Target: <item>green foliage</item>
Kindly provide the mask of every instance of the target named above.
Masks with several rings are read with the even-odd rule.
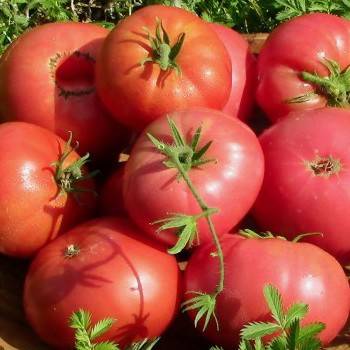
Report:
[[[102,320],[91,326],[91,313],[81,309],[71,315],[69,326],[75,330],[75,350],[121,350],[116,343],[110,342],[106,342],[94,343],[93,341],[98,337],[102,335],[108,331],[116,320],[108,318]]]
[[[301,322],[308,311],[308,305],[301,303],[295,303],[284,311],[282,297],[278,290],[270,284],[264,287],[264,295],[266,302],[270,309],[271,315],[275,322],[257,322],[251,323],[244,327],[241,332],[242,339],[239,350],[317,350],[321,349],[321,343],[317,336],[326,326],[321,323],[317,323],[309,324],[305,326],[301,326]],[[275,334],[275,337],[266,345],[262,342],[263,337]]]
[[[115,322],[115,320],[111,318],[106,318],[99,321],[93,325],[91,323],[91,313],[85,310],[81,309],[72,314],[69,321],[69,326],[75,330],[75,350],[120,350],[120,348],[114,341],[105,341],[97,342],[96,339],[105,334],[112,327]],[[141,341],[130,344],[125,350],[152,350],[159,340],[159,337],[154,339],[145,339]]]
[[[10,43],[26,29],[47,22],[71,20],[89,22],[97,22],[108,28],[112,28],[116,22],[129,15],[137,8],[155,3],[180,7],[196,13],[207,21],[221,23],[234,28],[243,33],[263,32],[269,32],[281,22],[306,13],[315,12],[330,13],[345,17],[350,19],[350,0],[112,0],[108,1],[103,0],[0,0],[0,55]]]

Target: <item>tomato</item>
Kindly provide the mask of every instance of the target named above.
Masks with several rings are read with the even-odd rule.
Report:
[[[225,267],[225,274],[224,291],[217,297],[216,312],[220,328],[218,333],[214,320],[210,322],[205,334],[208,338],[216,344],[222,344],[229,349],[236,348],[239,340],[239,331],[249,322],[272,321],[263,294],[264,285],[271,284],[280,290],[286,308],[297,302],[302,302],[309,305],[309,312],[302,323],[325,322],[326,328],[320,335],[321,341],[326,345],[335,338],[345,324],[350,310],[350,292],[347,278],[338,262],[330,255],[318,247],[308,243],[296,243],[277,238],[263,239],[248,239],[235,235],[225,235],[221,241],[224,255]],[[199,291],[210,293],[214,290],[217,283],[218,273],[218,259],[209,253],[216,251],[212,244],[207,244],[196,249],[189,261],[185,273],[185,291]],[[189,299],[193,295],[187,293],[185,298]],[[191,312],[190,316],[194,319],[195,313]]]
[[[228,99],[231,86],[231,65],[229,56],[223,44],[209,25],[193,14],[182,9],[158,5],[142,8],[116,26],[114,30],[107,36],[97,61],[96,81],[98,92],[103,102],[116,119],[126,125],[140,131],[153,120],[169,112],[189,107],[205,107],[220,109],[224,106]],[[157,50],[151,38],[155,36],[156,27],[160,38]],[[169,47],[174,47],[177,42],[181,47],[177,54]],[[169,39],[169,45],[165,42]]]
[[[122,164],[109,176],[102,186],[99,195],[99,206],[100,214],[105,215],[116,216],[121,215],[125,215],[125,211],[123,197],[122,193],[123,181],[124,169],[125,165]]]
[[[348,170],[350,166],[350,156],[348,150],[350,146],[350,111],[336,108],[326,108],[320,110],[296,112],[289,117],[276,124],[262,134],[260,140],[264,152],[266,164],[266,170],[263,185],[253,210],[254,217],[263,230],[267,230],[291,237],[301,233],[320,232],[323,236],[308,237],[308,241],[315,243],[333,255],[345,264],[350,263],[350,242],[349,238],[350,222],[348,211],[350,204],[350,174]]]
[[[339,71],[345,71],[350,63],[350,21],[334,15],[316,13],[297,17],[277,27],[272,33],[266,42],[259,56],[258,69],[259,82],[257,92],[257,101],[273,122],[295,110],[316,109],[327,105],[348,106],[347,98],[348,94],[348,78],[342,73],[340,78],[338,73],[330,80],[333,63],[339,64]],[[316,84],[320,77],[329,77],[324,79],[322,84]]]
[[[214,23],[209,24],[223,42],[230,56],[232,69],[232,83],[231,92],[228,100],[222,110],[226,113],[235,116],[242,120],[245,120],[249,118],[254,105],[254,99],[257,82],[256,63],[256,59],[250,51],[248,43],[239,33],[225,26]]]
[[[20,257],[28,257],[33,255],[45,244],[67,229],[91,216],[94,212],[96,199],[93,193],[95,183],[90,179],[79,182],[74,186],[88,192],[71,192],[69,188],[73,183],[70,177],[74,177],[72,173],[67,173],[56,180],[55,176],[56,168],[53,164],[62,156],[66,144],[63,140],[51,132],[35,125],[19,122],[8,122],[0,125],[0,167],[3,175],[0,180],[0,252],[9,255]],[[72,165],[81,157],[73,150],[63,163],[64,170]],[[86,169],[82,169],[87,176]]]
[[[26,32],[17,39],[5,53],[0,60],[0,115],[2,120],[9,121],[17,120],[36,124],[53,131],[63,138],[67,138],[67,131],[71,131],[80,144],[79,152],[83,154],[90,152],[97,158],[103,158],[110,148],[122,147],[124,131],[107,113],[96,95],[95,86],[95,62],[96,56],[108,31],[98,25],[83,23],[68,22],[46,24],[35,28]]]
[[[188,174],[199,193],[210,207],[219,209],[218,213],[212,216],[218,234],[225,233],[240,221],[254,203],[262,182],[264,167],[263,155],[256,136],[247,126],[237,119],[218,111],[201,108],[196,108],[175,112],[168,115],[176,124],[188,143],[194,135],[198,127],[202,128],[201,136],[198,149],[202,147],[212,140],[213,142],[204,156],[203,160],[216,160],[205,164],[189,169]],[[133,148],[125,169],[123,191],[125,206],[130,216],[139,227],[152,236],[170,245],[176,243],[176,236],[172,230],[167,230],[159,233],[155,231],[160,225],[151,225],[156,221],[175,213],[194,215],[201,213],[199,205],[185,182],[179,177],[176,169],[165,166],[163,162],[167,159],[153,146],[147,135],[147,132],[167,143],[172,143],[170,128],[166,117],[162,117],[151,124],[140,136]],[[212,239],[206,220],[202,217],[198,222],[199,241],[204,242]]]
[[[43,340],[57,348],[73,348],[73,331],[68,326],[68,321],[71,314],[81,308],[92,312],[92,323],[107,317],[115,318],[116,322],[111,329],[102,339],[116,340],[122,347],[137,340],[159,336],[169,324],[177,312],[180,288],[180,277],[176,259],[169,255],[160,245],[146,241],[134,226],[122,219],[103,218],[81,224],[40,251],[34,260],[26,277],[24,293],[24,306],[27,317],[33,328]]]

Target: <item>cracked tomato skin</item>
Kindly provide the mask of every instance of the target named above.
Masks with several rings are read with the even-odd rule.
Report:
[[[216,307],[216,314],[221,328],[218,333],[214,320],[211,321],[205,334],[213,343],[222,345],[230,349],[236,349],[239,342],[239,335],[243,326],[251,322],[266,321],[272,322],[263,294],[263,289],[266,284],[271,284],[279,289],[282,295],[285,309],[295,302],[302,302],[309,305],[309,311],[302,323],[323,322],[326,326],[325,330],[320,334],[320,338],[324,345],[329,344],[338,334],[346,323],[350,309],[350,293],[348,280],[341,266],[332,256],[316,246],[308,243],[293,243],[280,238],[262,239],[247,239],[235,234],[222,236],[221,243],[223,249],[225,266],[225,275],[224,290],[218,297]],[[218,282],[219,270],[218,258],[210,255],[217,250],[211,243],[197,248],[189,260],[184,277],[185,298],[189,300],[193,296],[189,291],[198,291],[210,293],[214,290]],[[202,329],[204,322],[200,322],[197,328]],[[195,313],[190,311],[190,317],[195,318]]]
[[[271,33],[259,55],[258,64],[258,75],[257,102],[273,122],[285,116],[291,111],[316,109],[328,105],[325,97],[321,95],[312,95],[308,101],[300,103],[286,103],[289,99],[301,96],[316,91],[313,85],[301,79],[300,73],[305,71],[323,76],[328,76],[329,72],[322,63],[323,58],[332,59],[339,63],[342,70],[350,66],[350,21],[334,15],[319,13],[315,13],[297,17],[279,26]]]
[[[97,54],[108,31],[98,25],[83,23],[68,22],[64,23],[52,23],[41,25],[25,32],[9,47],[0,60],[0,116],[3,121],[22,121],[32,123],[51,130],[63,138],[67,138],[68,131],[72,131],[75,139],[79,141],[79,154],[90,152],[97,159],[105,158],[107,152],[113,147],[116,151],[123,146],[124,141],[123,130],[108,114],[102,105],[95,91],[95,62]]]
[[[91,191],[77,194],[77,198],[71,193],[60,193],[60,189],[54,177],[55,168],[52,164],[59,159],[65,146],[65,141],[51,132],[35,125],[21,122],[9,122],[0,125],[0,161],[3,175],[0,180],[1,193],[0,198],[0,253],[22,258],[32,256],[41,248],[59,234],[93,215],[95,210],[96,199],[92,191],[95,190],[94,181],[90,179],[80,182],[78,186]],[[64,162],[64,169],[80,158],[74,150]]]
[[[198,127],[202,126],[202,134],[199,144],[200,148],[209,142],[213,141],[204,158],[217,160],[191,169],[188,173],[194,185],[209,207],[219,209],[218,213],[212,216],[218,235],[226,233],[244,217],[254,202],[261,186],[264,170],[264,161],[262,152],[257,138],[251,129],[241,121],[218,111],[201,108],[195,108],[176,112],[168,115],[176,124],[189,143]],[[175,213],[195,215],[201,213],[201,209],[185,182],[177,177],[177,170],[165,166],[163,162],[166,158],[151,144],[147,132],[167,143],[172,143],[171,134],[167,117],[162,117],[151,124],[140,136],[133,148],[125,168],[123,190],[124,201],[126,209],[135,223],[147,233],[169,245],[173,245],[177,239],[173,231],[169,230],[160,232],[155,232],[160,225],[151,225],[156,221]],[[206,220],[203,218],[198,221],[199,242],[202,243],[212,239]]]
[[[350,197],[350,175],[349,171],[350,161],[350,110],[335,108],[325,108],[317,110],[294,112],[289,116],[265,131],[259,138],[265,157],[265,175],[261,190],[252,210],[253,215],[262,230],[268,230],[293,239],[298,234],[317,232],[323,234],[304,238],[307,241],[316,244],[334,256],[345,265],[350,263],[350,221],[349,217]],[[339,169],[334,168],[334,173],[322,172],[322,166],[317,174],[309,165],[318,159],[329,157],[339,163]]]
[[[124,348],[133,341],[160,336],[170,323],[177,312],[181,293],[180,274],[175,257],[168,254],[164,247],[153,241],[147,241],[134,226],[124,219],[110,218],[101,218],[83,224],[66,233],[40,251],[32,263],[25,282],[24,295],[24,307],[28,321],[41,339],[56,348],[63,349],[73,348],[73,330],[67,325],[71,314],[81,308],[91,312],[93,323],[107,317],[113,317],[116,321],[112,328],[100,340],[114,340]],[[77,255],[65,256],[66,247],[79,248]]]
[[[231,60],[232,70],[232,83],[230,96],[222,111],[228,114],[243,120],[247,120],[251,115],[255,102],[254,98],[257,84],[257,74],[256,59],[250,51],[247,40],[239,33],[223,25],[215,23],[210,23],[211,28],[213,29],[222,41],[228,52]]]
[[[139,10],[116,26],[114,30],[107,36],[97,61],[96,81],[98,92],[103,102],[114,117],[120,122],[132,128],[140,131],[153,120],[175,110],[191,107],[206,107],[216,109],[221,109],[227,101],[231,87],[231,65],[229,56],[223,44],[208,24],[193,14],[180,8],[154,5]],[[148,61],[143,65],[139,64],[145,59],[151,57],[152,51],[145,27],[154,36],[158,17],[162,21],[163,25],[169,36],[171,44],[174,45],[179,35],[184,31],[185,35],[184,43],[175,61],[181,69],[180,75],[174,69],[162,71],[159,65]]]

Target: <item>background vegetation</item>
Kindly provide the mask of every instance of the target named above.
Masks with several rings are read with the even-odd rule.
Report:
[[[244,33],[261,32],[268,32],[281,22],[302,14],[315,11],[331,13],[350,18],[350,0],[104,0],[0,0],[0,55],[11,42],[26,29],[47,22],[72,20],[76,21],[97,22],[107,27],[113,27],[116,22],[143,6],[156,3],[182,7],[194,12],[206,20],[222,23]]]

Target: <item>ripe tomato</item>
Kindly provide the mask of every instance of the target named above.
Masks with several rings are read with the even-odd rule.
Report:
[[[306,239],[315,243],[333,255],[345,264],[350,263],[350,219],[348,213],[350,205],[350,174],[348,170],[350,166],[350,155],[348,151],[350,147],[350,111],[336,108],[326,108],[318,110],[296,112],[267,130],[259,137],[264,152],[266,163],[266,170],[263,185],[253,210],[253,215],[262,229],[267,230],[291,237],[301,233],[320,232],[323,236],[316,236]]]
[[[71,173],[64,174],[56,181],[55,176],[56,167],[52,164],[61,157],[66,143],[53,133],[38,126],[21,122],[8,122],[0,125],[0,162],[3,175],[0,180],[0,253],[21,257],[27,257],[32,255],[48,242],[67,229],[91,216],[94,212],[96,199],[93,193],[83,192],[74,194],[69,188],[72,184],[71,178],[75,176]],[[74,151],[64,160],[63,169],[69,167],[81,157]],[[76,187],[91,191],[95,190],[92,179],[79,182]]]
[[[229,56],[223,45],[208,24],[193,14],[182,9],[158,5],[153,5],[139,10],[119,24],[115,28],[106,38],[97,62],[96,82],[99,95],[108,109],[118,121],[137,130],[141,130],[153,120],[169,112],[189,107],[205,107],[220,109],[224,106],[228,99],[231,86],[231,65]],[[178,49],[183,39],[183,44],[178,53],[169,49],[178,43]],[[159,40],[152,40],[158,31]]]
[[[227,102],[222,110],[226,113],[244,120],[249,118],[253,108],[255,92],[257,83],[256,60],[252,53],[250,51],[248,43],[239,33],[225,26],[214,23],[210,23],[211,28],[215,31],[224,44],[230,56],[232,69],[232,82],[231,93]]]
[[[5,52],[0,61],[0,115],[3,121],[15,120],[33,123],[51,130],[65,139],[68,131],[72,131],[80,144],[79,153],[84,154],[89,152],[98,158],[104,157],[106,152],[111,148],[117,148],[122,145],[123,131],[105,111],[98,98],[95,91],[95,58],[108,31],[98,25],[83,23],[69,22],[65,23],[52,23],[39,26],[21,35],[11,47]]]
[[[113,339],[123,347],[131,342],[145,338],[152,338],[160,335],[170,323],[178,309],[180,277],[176,259],[154,242],[147,242],[133,225],[122,219],[102,218],[82,224],[56,240],[41,250],[34,260],[25,281],[24,306],[27,317],[33,328],[44,341],[58,348],[73,348],[73,331],[67,326],[71,313],[81,308],[90,311],[94,322],[106,317],[116,318],[116,323],[103,339]]]
[[[221,240],[224,255],[225,267],[225,278],[224,289],[217,299],[216,312],[220,328],[218,333],[214,320],[210,322],[205,334],[213,343],[225,345],[228,349],[236,348],[239,340],[239,333],[245,324],[252,322],[265,321],[271,321],[263,294],[263,289],[266,284],[271,284],[278,288],[285,303],[285,308],[296,302],[302,302],[309,305],[309,312],[304,320],[304,324],[315,322],[324,322],[327,328],[320,334],[320,339],[326,345],[335,338],[345,324],[350,310],[350,292],[347,278],[338,262],[330,255],[321,249],[311,244],[305,243],[296,243],[277,238],[265,239],[246,239],[236,235],[225,235]],[[207,244],[196,249],[190,259],[185,272],[185,291],[199,291],[210,293],[214,290],[217,283],[218,269],[218,259],[209,253],[217,251],[212,244]],[[186,298],[190,298],[192,294],[186,293]],[[191,312],[190,316],[194,319],[195,313]]]
[[[110,175],[102,186],[99,195],[99,206],[100,214],[108,216],[112,216],[125,215],[126,213],[124,206],[122,191],[124,170],[125,165],[122,164]]]
[[[201,136],[198,149],[202,147],[212,140],[213,142],[204,156],[203,160],[210,159],[214,161],[189,169],[188,173],[198,192],[210,207],[219,209],[219,213],[212,215],[218,234],[225,233],[240,221],[254,203],[262,182],[264,167],[263,155],[255,134],[242,122],[219,111],[200,108],[196,108],[175,112],[169,115],[174,121],[189,144],[198,127],[202,128]],[[178,177],[178,171],[174,168],[168,168],[164,163],[165,157],[153,145],[146,134],[149,133],[167,143],[172,143],[171,133],[166,116],[162,117],[151,124],[140,136],[133,148],[125,169],[123,191],[125,206],[131,218],[146,232],[170,245],[176,242],[176,236],[172,230],[167,230],[156,234],[157,225],[150,225],[154,222],[175,213],[194,215],[201,213],[200,207],[184,180]],[[212,239],[206,220],[203,218],[198,221],[198,228],[200,243]]]
[[[297,17],[281,25],[274,30],[265,44],[259,56],[258,67],[259,82],[257,92],[257,101],[273,122],[286,115],[291,111],[296,110],[315,109],[329,105],[348,106],[347,97],[349,93],[348,89],[348,79],[346,75],[339,76],[341,70],[344,74],[350,63],[350,35],[350,21],[334,15],[316,13]],[[316,84],[320,77],[329,77],[324,79],[322,84]],[[339,65],[339,72],[336,72],[335,63]],[[310,74],[315,77],[310,79]],[[330,74],[332,70],[336,74]]]

